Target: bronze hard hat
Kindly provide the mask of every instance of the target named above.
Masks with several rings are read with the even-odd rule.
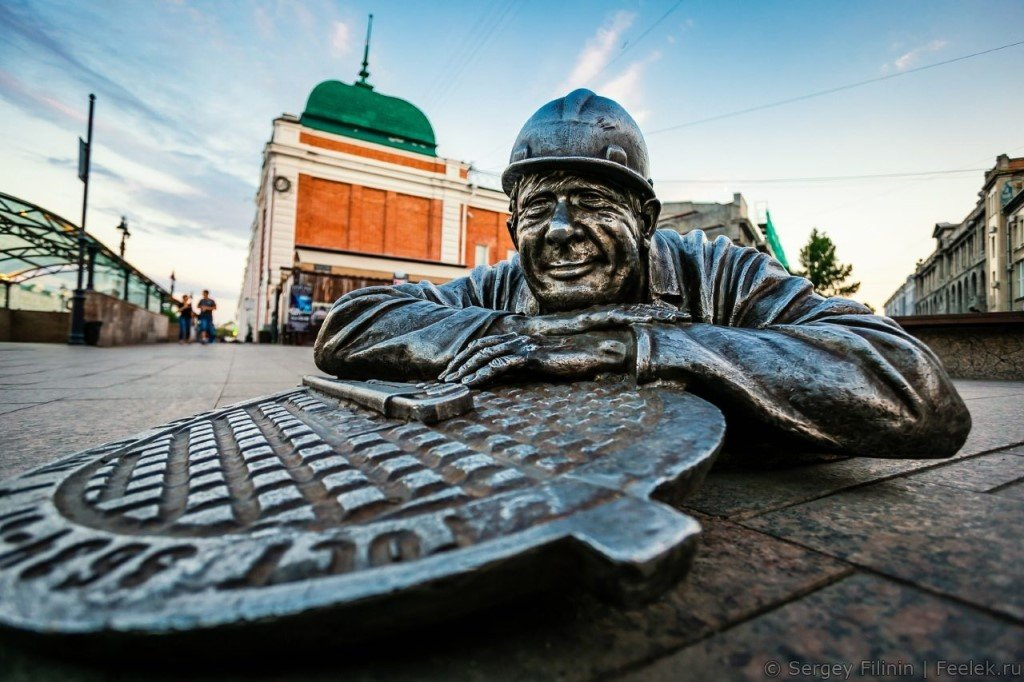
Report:
[[[654,197],[653,182],[650,178],[647,146],[638,125],[620,104],[585,89],[577,89],[564,97],[552,101],[543,106],[525,123],[514,144],[509,164],[502,175],[502,187],[510,197],[517,181],[526,173],[545,170],[576,170],[597,173],[615,182],[640,190],[646,197]]]

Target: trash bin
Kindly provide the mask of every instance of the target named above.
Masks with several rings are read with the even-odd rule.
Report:
[[[84,324],[84,339],[86,344],[92,346],[97,346],[100,338],[100,333],[103,322],[101,321],[86,321]]]

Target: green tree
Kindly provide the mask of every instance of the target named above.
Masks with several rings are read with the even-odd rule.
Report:
[[[838,262],[835,245],[825,232],[814,228],[807,243],[799,252],[799,262],[804,270],[793,273],[811,281],[816,291],[823,296],[850,296],[859,290],[860,282],[848,282],[854,266]]]

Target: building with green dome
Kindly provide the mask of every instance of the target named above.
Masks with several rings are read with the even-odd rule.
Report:
[[[466,275],[474,265],[496,263],[515,252],[507,231],[508,199],[502,192],[474,184],[468,163],[438,156],[434,129],[424,111],[402,98],[382,93],[369,83],[368,55],[364,55],[363,68],[354,84],[331,79],[313,86],[301,116],[285,114],[274,120],[271,138],[266,145],[237,317],[241,334],[264,340],[279,338],[292,342],[311,343],[327,308],[343,294],[358,288],[407,280],[441,283]]]
[[[370,84],[359,81],[351,85],[335,80],[328,80],[317,85],[309,95],[305,110],[300,118],[300,123],[309,128],[430,156],[436,156],[436,144],[433,129],[424,112],[405,100],[377,93]]]

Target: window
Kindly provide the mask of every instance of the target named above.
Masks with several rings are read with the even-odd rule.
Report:
[[[1018,297],[1024,297],[1024,261],[1018,262]]]
[[[475,257],[474,266],[489,265],[489,246],[484,244],[477,244],[475,248]]]

